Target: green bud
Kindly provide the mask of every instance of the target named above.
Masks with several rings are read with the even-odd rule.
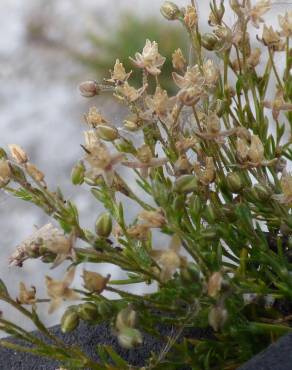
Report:
[[[1,278],[0,281],[0,296],[7,296],[8,298],[9,294],[6,286],[2,280]]]
[[[198,182],[196,176],[192,175],[183,175],[176,180],[174,184],[174,191],[180,193],[188,193],[196,191],[198,188]]]
[[[98,125],[96,128],[96,132],[98,137],[103,140],[108,141],[112,141],[116,140],[119,136],[118,130],[114,127],[105,125]]]
[[[226,182],[229,190],[234,193],[238,193],[242,190],[243,186],[242,179],[241,181],[241,176],[236,172],[231,172],[233,173],[229,173],[226,178]]]
[[[117,150],[124,153],[136,154],[136,149],[131,141],[129,141],[124,139],[120,139],[115,142],[115,143]]]
[[[86,177],[84,177],[84,181],[87,185],[92,186],[97,186],[102,185],[104,180],[103,180],[102,176],[99,176],[94,179]]]
[[[109,236],[112,230],[112,221],[111,217],[109,213],[102,213],[98,218],[95,225],[95,230],[97,235],[105,238]]]
[[[71,307],[66,310],[61,319],[61,331],[64,333],[68,333],[74,330],[78,326],[79,322],[79,317],[78,315],[75,307],[73,308]]]
[[[82,320],[89,321],[93,321],[99,318],[99,314],[97,305],[91,302],[87,302],[78,306],[78,315]]]
[[[119,343],[123,348],[130,349],[137,346],[142,344],[143,343],[143,339],[142,335],[139,330],[132,328],[124,328],[118,335],[118,339]]]
[[[212,33],[206,33],[202,35],[201,39],[201,43],[204,48],[211,51],[211,50],[215,50],[218,45],[218,38]]]
[[[216,213],[214,207],[210,204],[209,204],[205,207],[203,215],[204,219],[205,218],[207,222],[211,224],[215,222],[216,220]]]
[[[72,184],[77,185],[81,185],[84,181],[85,167],[82,161],[79,161],[73,168],[71,174],[71,178]]]
[[[261,184],[255,184],[252,190],[256,199],[257,200],[262,201],[266,201],[271,198],[272,193],[270,189],[266,186]]]
[[[113,312],[112,308],[110,304],[104,301],[98,303],[98,311],[102,318],[107,318],[111,317]]]
[[[168,20],[177,20],[181,14],[181,12],[177,5],[174,3],[170,1],[165,1],[161,7],[160,10],[162,16]]]

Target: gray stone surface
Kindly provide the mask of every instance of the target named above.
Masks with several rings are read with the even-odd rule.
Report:
[[[288,335],[283,337],[274,344],[268,347],[267,349],[256,356],[244,365],[237,370],[292,370],[292,334]]]

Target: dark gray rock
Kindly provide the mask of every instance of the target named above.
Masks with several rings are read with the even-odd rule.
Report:
[[[106,344],[110,345],[125,359],[131,364],[137,366],[143,366],[152,351],[157,352],[163,347],[163,343],[145,333],[144,337],[143,346],[130,350],[122,349],[118,344],[116,338],[112,333],[108,325],[104,324],[96,326],[91,326],[81,322],[78,329],[69,334],[62,334],[59,326],[53,326],[50,330],[68,344],[77,345],[81,346],[84,351],[93,359],[98,361],[98,357],[96,351],[97,344]],[[31,355],[26,353],[22,353],[0,347],[0,370],[54,370],[61,365],[56,361],[49,360],[45,358]],[[188,330],[183,334],[199,339],[210,335],[210,330],[196,329],[194,330]],[[170,329],[165,327],[159,328],[160,333],[165,335],[170,334]],[[18,342],[16,339],[12,341]],[[188,370],[186,368],[180,370]],[[37,335],[42,338],[39,334]]]
[[[267,349],[260,353],[238,369],[239,370],[292,370],[292,333],[283,337],[274,344],[268,347]]]

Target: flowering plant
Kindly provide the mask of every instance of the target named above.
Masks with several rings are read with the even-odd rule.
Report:
[[[292,90],[290,38],[292,34],[292,12],[279,17],[279,32],[265,24],[263,16],[272,6],[270,0],[260,0],[254,4],[249,0],[230,0],[228,5],[237,17],[233,25],[226,24],[224,1],[211,0],[209,24],[213,31],[209,33],[200,33],[198,12],[194,2],[182,9],[168,0],[161,6],[161,13],[167,20],[180,22],[187,32],[191,47],[189,56],[184,56],[180,48],[174,51],[172,61],[174,70],[171,77],[177,88],[176,96],[171,96],[160,86],[159,77],[165,61],[156,42],[147,40],[144,49],[130,57],[134,68],[141,70],[141,84],[138,89],[131,85],[131,73],[117,60],[109,77],[102,82],[86,81],[80,85],[81,95],[90,98],[113,91],[114,97],[129,109],[121,127],[116,127],[93,106],[85,117],[89,130],[85,131],[84,156],[72,170],[72,184],[87,186],[93,195],[107,210],[97,218],[94,232],[80,226],[77,207],[58,191],[48,190],[44,174],[31,162],[23,149],[15,144],[9,146],[10,154],[1,149],[0,172],[1,187],[16,196],[37,205],[59,223],[59,227],[47,224],[21,243],[11,257],[11,264],[21,267],[28,258],[37,258],[55,268],[66,260],[71,263],[62,281],[47,276],[45,280],[49,299],[41,299],[34,288],[29,289],[21,282],[18,298],[14,299],[1,281],[0,299],[13,306],[27,318],[51,341],[51,345],[0,316],[0,329],[32,344],[31,349],[1,339],[0,345],[56,358],[69,368],[116,369],[135,369],[108,346],[99,346],[100,362],[95,362],[77,347],[69,347],[47,329],[40,320],[36,310],[43,301],[50,301],[49,312],[56,310],[65,299],[75,303],[65,310],[60,326],[65,333],[75,330],[81,320],[95,324],[107,321],[121,346],[128,349],[143,345],[144,333],[159,337],[164,346],[159,353],[152,353],[142,369],[180,369],[188,366],[193,369],[235,369],[280,336],[292,330],[291,302],[292,290],[291,236],[292,232],[292,176],[286,168],[291,160]],[[87,262],[97,264],[107,262],[119,267],[129,275],[126,280],[112,280],[110,272],[104,277],[95,269],[83,269],[83,289],[74,288],[73,280],[77,267]],[[139,283],[154,284],[154,293],[137,295],[118,286]],[[164,249],[153,238],[155,229],[170,237],[169,245]],[[141,210],[131,221],[126,213],[127,202],[135,202]],[[126,177],[128,172],[134,174],[136,184],[146,196],[138,196]],[[199,338],[187,334],[185,328],[206,328],[205,335]],[[158,323],[171,327],[170,336],[162,335],[157,328]],[[284,71],[280,71],[275,61],[278,55],[285,55]],[[250,33],[255,31],[262,48],[252,46]],[[103,293],[108,291],[118,294],[119,299],[107,299]],[[261,54],[267,52],[267,61],[261,60]],[[157,86],[151,92],[150,81]]]

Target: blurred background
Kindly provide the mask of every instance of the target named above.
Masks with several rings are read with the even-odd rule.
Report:
[[[165,21],[158,12],[163,0],[25,0],[1,0],[0,22],[1,26],[0,47],[0,146],[6,148],[8,144],[15,143],[20,145],[29,153],[31,161],[44,171],[49,187],[53,189],[59,186],[63,189],[66,198],[72,199],[78,205],[81,215],[81,224],[92,228],[99,211],[98,204],[84,187],[74,188],[70,181],[70,173],[73,166],[83,154],[79,144],[83,142],[82,132],[85,128],[82,116],[92,104],[98,106],[110,121],[120,126],[123,113],[121,106],[106,97],[98,97],[93,100],[86,100],[80,96],[77,87],[80,81],[91,79],[98,79],[108,75],[108,70],[113,67],[116,57],[123,61],[127,70],[132,69],[127,58],[143,48],[146,38],[158,41],[162,55],[169,57],[176,48],[180,47],[187,53],[187,40],[179,23]],[[25,281],[27,285],[36,285],[39,298],[45,298],[44,274],[61,279],[66,269],[63,265],[52,271],[45,265],[37,261],[26,262],[23,268],[8,267],[8,258],[18,244],[34,230],[34,226],[41,226],[48,222],[47,216],[33,206],[20,200],[16,200],[0,191],[0,276],[7,284],[12,295],[17,296],[19,281]],[[52,316],[47,315],[47,306],[43,304],[40,308],[42,318],[48,326],[56,323],[63,312],[62,308]],[[198,4],[201,22],[207,27],[208,1],[200,0]],[[165,76],[169,75],[172,66],[169,58],[162,76],[163,87],[171,87]],[[111,273],[115,279],[121,272],[103,264],[98,272]],[[284,5],[273,8],[267,19],[275,23],[275,12],[284,11],[287,7]],[[0,303],[0,308],[9,317],[17,321],[22,320]],[[187,0],[175,1],[180,6],[188,4]],[[229,13],[227,17],[231,25],[235,17]],[[137,290],[147,289],[138,285]],[[31,327],[28,322],[24,324],[27,328]],[[139,77],[134,74],[136,84]]]

